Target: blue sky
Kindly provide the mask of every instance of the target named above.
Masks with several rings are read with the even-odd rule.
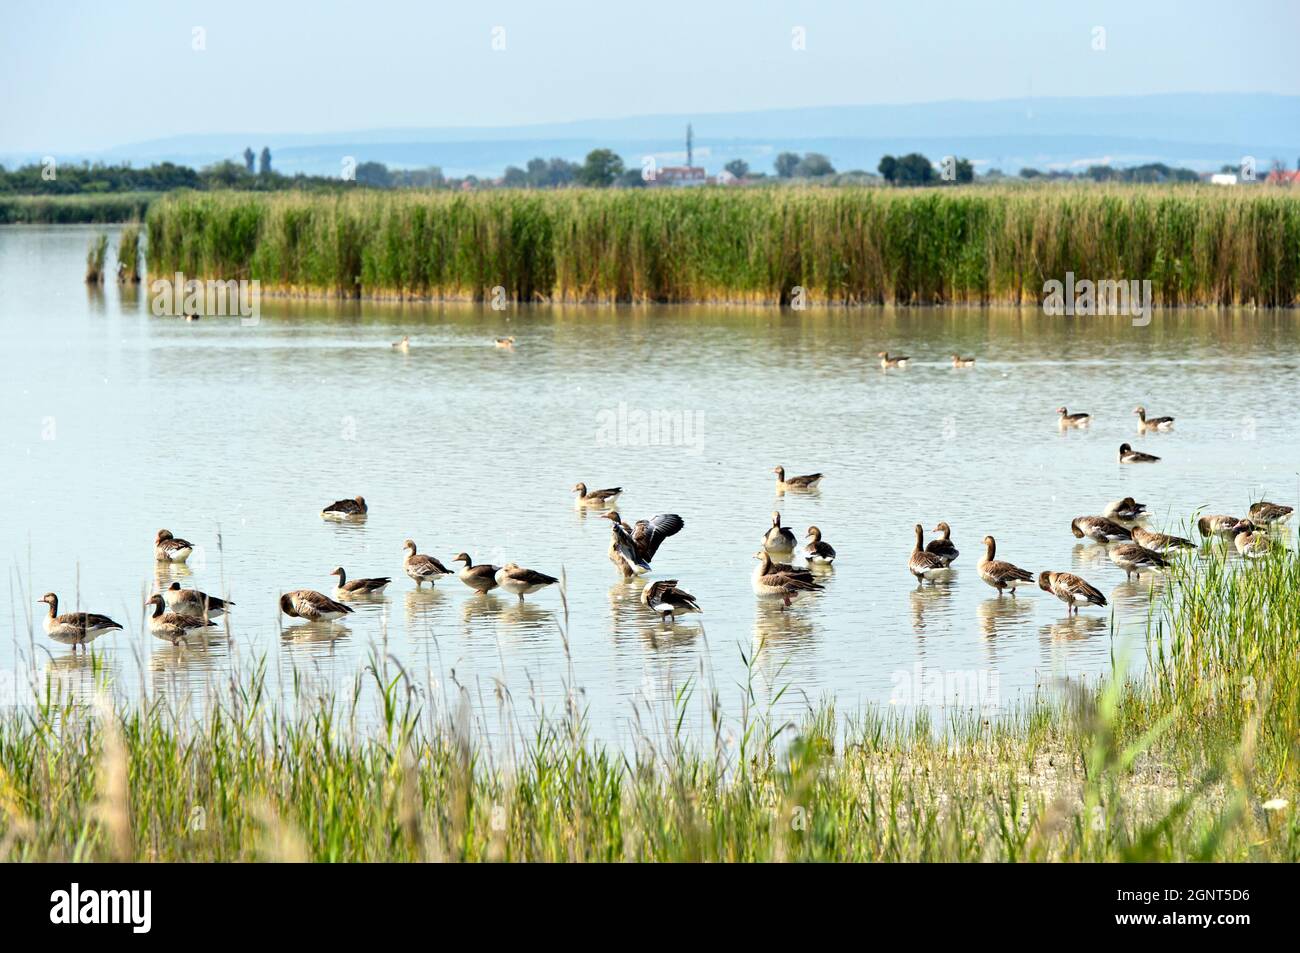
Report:
[[[854,103],[894,103],[1035,96],[1085,96],[1198,91],[1300,93],[1300,58],[1293,49],[1300,32],[1300,1],[1264,0],[1247,4],[1157,0],[1089,3],[1024,0],[997,2],[728,2],[657,0],[650,2],[417,2],[402,0],[303,3],[126,1],[49,4],[5,1],[0,42],[0,151],[86,150],[170,135],[221,132],[319,132],[390,127],[489,126],[661,113],[700,113]],[[794,49],[795,28],[804,29],[805,49]],[[1098,27],[1104,30],[1104,50],[1094,50]],[[195,28],[203,28],[203,50],[195,49]]]

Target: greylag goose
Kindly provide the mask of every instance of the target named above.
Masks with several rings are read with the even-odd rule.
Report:
[[[973,367],[976,362],[975,356],[965,357],[961,356],[957,353],[953,353],[951,356],[953,368],[962,368]]]
[[[1106,543],[1124,540],[1131,540],[1133,534],[1130,530],[1108,518],[1096,516],[1080,516],[1071,521],[1071,530],[1075,538],[1088,538],[1101,543]]]
[[[1078,428],[1090,426],[1091,418],[1091,414],[1079,412],[1071,414],[1065,406],[1059,406],[1056,411],[1058,415],[1058,423],[1061,428]]]
[[[944,521],[940,521],[931,532],[940,533],[939,538],[930,541],[926,546],[926,551],[938,557],[942,561],[944,566],[947,567],[958,558],[959,552],[951,540],[951,527]]]
[[[38,601],[48,605],[48,613],[43,622],[44,631],[53,640],[61,644],[72,645],[75,654],[78,645],[84,645],[112,630],[121,630],[123,627],[105,615],[83,612],[58,614],[58,596],[51,592],[46,594]]]
[[[763,548],[767,551],[773,553],[793,552],[797,544],[797,538],[793,531],[781,525],[781,517],[779,512],[773,511],[772,516],[772,524],[763,539]]]
[[[512,336],[507,336],[505,337],[500,337],[495,339],[495,346],[499,348],[508,349],[513,348],[516,339]]]
[[[282,594],[279,601],[280,609],[285,615],[306,620],[310,622],[332,621],[354,612],[353,608],[313,590],[303,589]]]
[[[1251,505],[1248,512],[1249,519],[1256,524],[1265,526],[1284,523],[1290,519],[1293,513],[1293,507],[1264,501],[1260,501]]]
[[[896,367],[900,368],[906,366],[911,359],[905,355],[891,355],[886,351],[880,351],[877,355],[880,360],[880,366],[885,369]]]
[[[919,523],[914,526],[915,536],[915,545],[908,562],[908,570],[918,579],[918,584],[922,584],[927,579],[932,581],[945,574],[946,564],[941,557],[925,550],[923,526]]]
[[[321,512],[322,517],[329,519],[343,519],[359,517],[367,514],[368,508],[365,499],[359,495],[354,498],[335,501],[324,508]]]
[[[392,343],[391,347],[402,352],[408,352],[410,348],[410,341],[409,336],[403,336],[400,341]]]
[[[660,615],[664,622],[674,620],[676,615],[702,611],[695,597],[679,588],[677,580],[660,580],[647,583],[642,592],[640,597],[643,604]]]
[[[802,550],[802,554],[809,564],[827,566],[832,565],[836,557],[836,551],[831,545],[823,540],[821,530],[816,526],[810,526],[807,531],[805,545]]]
[[[235,605],[232,601],[214,597],[195,589],[183,589],[179,581],[173,581],[169,587],[160,594],[170,612],[202,618],[216,619],[220,617],[231,607]]]
[[[1257,532],[1257,528],[1251,520],[1242,520],[1235,524],[1232,530],[1234,547],[1239,554],[1248,559],[1256,559],[1264,557],[1269,551],[1271,544],[1267,534],[1263,532]]]
[[[1200,517],[1197,522],[1197,528],[1203,538],[1214,536],[1226,538],[1232,536],[1234,528],[1241,520],[1237,517],[1231,515],[1215,514]]]
[[[1136,522],[1147,517],[1147,508],[1145,504],[1138,503],[1131,497],[1127,497],[1121,500],[1108,504],[1103,513],[1106,518],[1125,522]]]
[[[513,562],[508,562],[495,573],[495,583],[507,592],[518,595],[520,603],[524,601],[524,596],[538,591],[559,581],[556,577],[519,566]]]
[[[342,598],[380,594],[392,581],[390,577],[379,577],[361,578],[349,580],[343,567],[339,566],[329,574],[339,577],[335,589],[336,594]]]
[[[194,549],[193,544],[186,540],[177,538],[167,529],[161,529],[156,533],[155,544],[155,552],[156,560],[168,562],[183,562],[190,556]]]
[[[453,562],[459,561],[464,563],[464,567],[457,573],[459,579],[469,587],[484,595],[498,585],[496,575],[500,568],[487,563],[475,565],[468,553],[462,552],[453,557]]]
[[[623,491],[622,487],[616,487],[589,491],[585,483],[579,482],[571,490],[577,494],[577,501],[579,505],[588,506],[600,506],[614,503]]]
[[[991,535],[984,537],[985,553],[976,565],[981,579],[999,591],[999,599],[1008,588],[1014,598],[1016,587],[1034,582],[1033,574],[1008,562],[995,559],[996,551],[996,541]]]
[[[451,570],[446,567],[434,557],[424,554],[418,554],[415,542],[410,539],[406,539],[403,548],[406,553],[404,560],[404,569],[407,575],[417,583],[417,590],[424,581],[429,581],[432,586],[439,575],[453,574]]]
[[[1072,573],[1044,571],[1039,573],[1038,582],[1039,588],[1055,596],[1066,604],[1068,608],[1067,614],[1077,614],[1079,607],[1090,604],[1105,608],[1107,600],[1100,591],[1080,577]]]
[[[776,475],[777,491],[782,492],[789,490],[803,490],[814,489],[823,477],[823,473],[817,473],[787,477],[783,466],[777,466],[772,469]]]
[[[1158,571],[1168,567],[1169,563],[1163,556],[1136,543],[1129,542],[1118,544],[1110,548],[1108,554],[1111,561],[1126,571],[1126,579],[1130,579],[1144,571]]]
[[[1185,538],[1149,530],[1144,527],[1138,526],[1132,532],[1133,541],[1147,549],[1164,554],[1171,550],[1182,548],[1194,549],[1196,544]]]
[[[164,612],[164,596],[156,593],[145,604],[146,608],[152,606],[154,611],[147,621],[151,634],[174,645],[179,645],[182,640],[188,642],[188,635],[197,630],[215,627],[215,623],[199,616],[176,612]]]
[[[1154,455],[1135,450],[1127,443],[1122,443],[1119,449],[1119,462],[1123,464],[1145,464],[1158,462],[1161,458]]]
[[[1146,415],[1146,408],[1140,405],[1133,410],[1139,419],[1139,432],[1144,433],[1148,431],[1167,431],[1173,429],[1174,417],[1166,416],[1148,419]]]
[[[617,510],[602,515],[613,524],[609,557],[627,578],[650,570],[650,563],[663,541],[681,531],[684,526],[682,518],[675,514],[659,514],[648,520],[639,520],[632,528],[623,522]]]
[[[761,550],[753,556],[759,561],[752,578],[753,591],[761,597],[771,599],[780,599],[784,607],[788,607],[794,599],[802,593],[823,590],[824,586],[796,573],[777,570],[768,553]]]

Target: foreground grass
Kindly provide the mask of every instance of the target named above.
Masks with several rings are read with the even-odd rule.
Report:
[[[923,716],[910,720],[867,713],[842,723],[830,707],[808,712],[801,725],[780,725],[747,705],[733,723],[714,710],[712,737],[692,740],[680,727],[692,686],[626,756],[589,740],[578,710],[549,720],[510,751],[494,751],[461,730],[467,716],[434,717],[403,670],[377,659],[350,694],[315,700],[306,688],[296,689],[292,717],[268,698],[260,671],[247,674],[202,716],[185,716],[163,706],[83,709],[44,694],[35,706],[0,716],[0,858],[26,860],[862,860],[925,861],[1300,860],[1300,829],[1294,811],[1300,756],[1300,557],[1280,550],[1260,565],[1225,564],[1220,558],[1181,565],[1152,610],[1153,648],[1145,680],[1079,689],[1058,705],[1041,705],[1000,720],[959,713],[940,731]],[[356,728],[364,680],[380,703],[376,729]]]
[[[158,193],[114,193],[100,195],[0,196],[0,224],[42,224],[115,223],[142,220],[151,202],[157,198]]]
[[[151,274],[260,280],[264,289],[293,293],[486,299],[499,287],[512,300],[789,303],[801,287],[807,304],[1038,302],[1046,279],[1063,280],[1067,271],[1094,280],[1150,280],[1156,305],[1294,305],[1300,297],[1300,195],[1268,188],[1074,186],[1042,189],[958,188],[925,190],[846,188],[595,190],[320,194],[172,193],[153,205],[148,217]]]

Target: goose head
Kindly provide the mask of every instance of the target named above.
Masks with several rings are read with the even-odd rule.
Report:
[[[354,499],[360,508],[364,509],[368,508],[366,502],[363,496],[357,495]]]
[[[416,543],[411,539],[408,538],[404,541],[403,550],[408,552],[408,555],[414,555],[417,551]]]
[[[180,581],[173,581],[168,588],[171,591],[180,591],[182,588]]]
[[[608,519],[615,524],[621,524],[621,517],[618,511],[615,510],[608,513],[602,514],[600,518]]]
[[[941,534],[944,539],[948,538],[952,530],[946,521],[941,521],[930,531]]]
[[[152,607],[156,609],[160,609],[164,606],[164,601],[161,594],[153,594],[144,604],[145,608]]]
[[[777,466],[773,468],[772,472],[776,474],[778,480],[784,481],[785,475],[785,471],[783,466]]]
[[[1047,592],[1051,592],[1051,586],[1053,578],[1055,574],[1049,571],[1041,571],[1038,577],[1038,585],[1040,589]]]
[[[1138,416],[1144,418],[1146,413],[1145,406],[1139,405],[1134,409],[1133,413]]]
[[[339,578],[341,582],[345,576],[345,571],[343,567],[339,566],[332,570],[328,575],[340,577]]]
[[[779,529],[781,526],[781,517],[779,512],[775,511],[772,514],[772,526]]]
[[[996,543],[994,538],[990,535],[986,535],[982,541],[986,549],[987,558],[992,559],[996,550]]]
[[[58,598],[53,592],[47,592],[38,600],[38,604],[44,603],[50,606],[52,610],[57,606]]]
[[[571,492],[577,493],[580,496],[585,496],[587,493],[587,487],[585,483],[579,482],[573,486]]]
[[[163,542],[163,541],[173,539],[173,534],[168,529],[161,529],[156,533],[155,544]]]
[[[472,567],[472,561],[469,555],[464,552],[460,552],[451,560],[454,562],[463,562],[467,568]]]
[[[1056,413],[1061,416],[1067,416],[1068,411],[1066,406],[1062,405],[1056,409]]]
[[[291,617],[297,617],[298,615],[294,607],[293,603],[288,594],[282,594],[279,599],[279,605],[282,612]]]
[[[807,531],[806,537],[816,542],[821,540],[822,536],[821,530],[816,526],[810,526]]]

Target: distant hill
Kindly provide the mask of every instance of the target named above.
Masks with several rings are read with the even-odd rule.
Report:
[[[980,172],[995,167],[1012,174],[1022,167],[1081,168],[1094,164],[1130,165],[1153,161],[1205,171],[1252,154],[1261,168],[1280,158],[1291,168],[1300,156],[1300,97],[1263,94],[1170,94],[1153,96],[955,101],[903,105],[835,106],[736,113],[663,115],[536,124],[531,126],[388,129],[311,134],[203,134],[132,143],[99,152],[58,156],[63,161],[131,162],[138,165],[168,160],[197,167],[240,155],[246,146],[271,148],[274,167],[283,173],[339,174],[345,156],[404,169],[438,165],[450,176],[494,176],[537,155],[579,161],[591,148],[612,147],[631,166],[650,154],[662,165],[684,162],[684,132],[688,121],[694,127],[695,162],[714,172],[731,159],[741,158],[757,170],[770,171],[777,152],[824,152],[839,170],[874,170],[882,154],[919,151],[936,160],[947,154],[971,158]],[[41,159],[39,155],[0,155],[6,167]]]

